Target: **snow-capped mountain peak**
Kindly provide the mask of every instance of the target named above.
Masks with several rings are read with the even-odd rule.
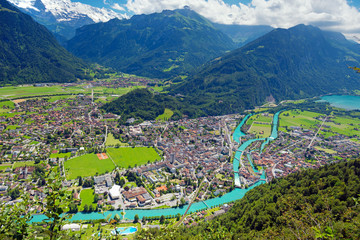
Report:
[[[25,10],[33,10],[38,12],[42,11],[36,7],[36,1],[41,2],[45,7],[45,12],[49,12],[55,17],[58,22],[63,22],[70,21],[81,18],[86,17],[90,18],[94,23],[101,22],[105,22],[111,19],[116,18],[126,18],[126,15],[120,14],[115,12],[110,9],[102,8],[98,8],[85,4],[78,2],[72,2],[69,0],[8,0],[13,4],[18,7]]]

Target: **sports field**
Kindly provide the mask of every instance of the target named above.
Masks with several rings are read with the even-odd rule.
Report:
[[[113,170],[115,167],[113,163],[110,158],[106,159],[100,160],[96,154],[87,154],[82,156],[71,159],[67,161],[65,161],[64,165],[66,173],[66,178],[69,179],[75,179],[79,176],[83,177],[94,176],[97,174],[99,175],[104,174]]]
[[[148,161],[153,162],[157,160],[160,160],[161,158],[157,153],[154,148],[141,147],[135,148],[128,147],[124,147],[122,148],[107,148],[107,152],[118,166],[123,168],[134,167],[135,165],[139,166],[148,163]]]

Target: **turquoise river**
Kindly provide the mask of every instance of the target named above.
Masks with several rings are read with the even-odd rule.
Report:
[[[194,212],[200,210],[202,210],[234,201],[242,198],[250,190],[266,182],[264,173],[259,181],[247,189],[236,188],[230,192],[219,197],[207,200],[205,202],[197,202],[192,204],[188,212]],[[252,139],[245,142],[237,149],[233,163],[235,183],[239,185],[239,177],[237,172],[239,168],[239,160],[243,152],[252,142],[259,141],[264,141],[261,147],[261,151],[267,143],[277,138],[277,131],[278,119],[280,112],[277,112],[273,118],[272,132],[270,138]],[[135,216],[137,214],[141,220],[143,216],[150,217],[165,215],[163,216],[169,215],[184,214],[188,206],[187,204],[181,207],[162,209],[149,209],[143,210],[135,209],[125,210],[125,218],[132,220]],[[103,219],[110,214],[114,215],[117,214],[121,215],[122,210],[107,211],[103,214],[98,212],[87,213],[79,212],[73,215],[70,220],[71,221],[90,220]],[[239,143],[240,136],[246,136],[241,130],[241,127],[252,114],[248,114],[242,121],[236,129],[233,135],[233,140]],[[40,222],[48,218],[44,215],[34,215],[31,222]],[[251,159],[249,163],[253,166]],[[258,171],[255,168],[254,171]]]

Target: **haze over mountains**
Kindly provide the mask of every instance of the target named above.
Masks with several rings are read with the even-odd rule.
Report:
[[[81,77],[83,73],[82,68],[87,65],[81,60],[75,57],[60,46],[52,34],[43,26],[34,21],[31,17],[21,12],[10,4],[5,0],[0,0],[0,84],[15,84],[41,82],[64,82],[75,81],[77,77]]]

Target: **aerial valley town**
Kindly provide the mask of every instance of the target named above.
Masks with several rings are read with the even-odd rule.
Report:
[[[173,121],[165,118],[133,125],[134,119],[129,119],[125,125],[118,125],[119,116],[98,110],[106,101],[106,97],[97,95],[92,90],[90,94],[75,94],[68,96],[54,96],[35,98],[25,98],[1,102],[0,129],[0,144],[1,172],[0,201],[12,204],[18,201],[19,189],[26,189],[30,194],[30,198],[45,198],[44,173],[58,167],[65,178],[62,185],[72,192],[73,203],[68,211],[72,213],[114,210],[171,208],[219,197],[237,188],[246,189],[262,181],[269,181],[306,168],[316,168],[329,162],[359,157],[360,130],[360,120],[355,118],[350,122],[339,117],[295,109],[281,112],[279,119],[278,137],[269,142],[260,152],[262,141],[254,141],[242,152],[239,160],[236,154],[240,145],[250,139],[254,138],[267,139],[270,135],[274,115],[261,108],[256,109],[241,128],[244,133],[237,141],[232,134],[247,114],[243,115],[238,114]],[[210,218],[227,210],[226,204],[210,215],[205,210],[196,216],[197,221]],[[181,224],[195,225],[194,216],[190,215]],[[330,132],[329,127],[339,127],[339,132]],[[95,84],[88,83],[84,88],[92,89]],[[234,161],[239,161],[239,169],[234,169]],[[40,205],[36,212],[41,213]]]

